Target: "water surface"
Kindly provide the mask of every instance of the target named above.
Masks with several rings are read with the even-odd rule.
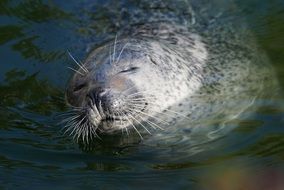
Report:
[[[57,124],[60,119],[58,115],[68,109],[64,101],[64,89],[72,73],[67,67],[74,64],[66,53],[67,49],[82,61],[89,50],[114,37],[121,24],[128,24],[121,10],[123,6],[128,12],[135,9],[140,2],[131,0],[115,1],[67,1],[46,1],[36,0],[32,1],[0,0],[0,7],[0,140],[0,189],[140,189],[230,189],[244,187],[248,189],[284,189],[284,137],[283,106],[284,102],[282,94],[277,97],[275,103],[268,103],[258,109],[254,115],[236,122],[238,126],[232,131],[221,138],[213,141],[192,146],[184,138],[174,144],[164,144],[152,146],[138,143],[121,146],[114,146],[115,139],[106,139],[102,142],[98,142],[94,148],[83,147],[74,142],[71,138],[64,136],[61,131],[62,125]],[[268,55],[275,70],[281,86],[284,86],[284,3],[280,0],[276,0],[269,2],[253,0],[246,1],[236,0],[233,8],[239,10],[239,16],[246,19],[258,42]],[[228,6],[224,1],[217,1],[216,6],[211,8],[217,12]]]

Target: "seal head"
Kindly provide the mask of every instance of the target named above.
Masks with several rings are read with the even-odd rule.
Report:
[[[156,129],[166,129],[165,132],[155,132],[156,136],[163,137],[165,133],[173,135],[197,132],[201,129],[201,134],[211,139],[217,138],[221,133],[230,130],[224,124],[239,117],[247,108],[253,105],[256,99],[265,96],[264,90],[273,89],[277,84],[273,79],[273,71],[267,58],[257,46],[251,34],[246,28],[231,22],[228,18],[217,17],[211,20],[206,16],[202,16],[200,11],[196,19],[191,19],[191,25],[185,25],[181,23],[165,21],[164,17],[155,16],[153,22],[135,22],[119,31],[118,37],[92,50],[82,65],[78,63],[79,67],[69,83],[66,94],[67,101],[72,107],[71,116],[67,121],[68,130],[79,140],[87,141],[100,134],[112,134],[117,132],[133,130],[141,137],[146,133],[151,133]],[[214,122],[214,126],[206,124]],[[208,128],[204,127],[205,123]]]
[[[161,128],[161,124],[168,124],[173,122],[173,113],[164,113],[171,107],[180,103],[191,93],[198,89],[200,83],[199,70],[207,56],[204,46],[197,36],[189,35],[186,40],[182,40],[182,36],[176,35],[175,42],[168,41],[168,39],[153,40],[152,38],[146,38],[140,35],[140,37],[135,36],[128,38],[122,38],[108,43],[92,52],[78,71],[71,80],[68,87],[66,95],[68,103],[74,107],[78,114],[75,124],[74,124],[77,136],[82,136],[89,130],[92,134],[103,133],[112,133],[116,131],[133,129],[140,135],[137,125],[150,134],[150,128],[154,129]],[[170,27],[165,25],[159,27]],[[183,46],[187,46],[186,50]]]

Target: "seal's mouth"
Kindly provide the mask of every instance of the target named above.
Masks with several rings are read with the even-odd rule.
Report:
[[[119,117],[113,116],[109,116],[104,118],[100,121],[103,122],[107,122],[122,121],[128,121],[126,120],[128,119]]]
[[[145,103],[142,108],[136,113],[127,112],[123,112],[123,114],[119,115],[112,114],[108,112],[103,112],[103,109],[102,109],[94,104],[89,104],[88,115],[87,119],[88,119],[90,124],[95,128],[96,128],[98,133],[112,133],[116,131],[118,131],[124,128],[127,128],[136,124],[136,122],[140,123],[142,118],[141,112],[142,114],[147,108],[148,103]]]
[[[130,113],[125,113],[123,116],[109,115],[106,116],[101,119],[101,122],[117,122],[115,121],[125,122],[130,121],[128,120],[132,117],[135,117],[135,119],[137,115],[141,115],[138,113],[137,113],[133,115]],[[145,111],[148,104],[146,103],[145,103],[143,108],[139,111],[142,112],[144,112]]]
[[[87,142],[97,137],[99,138],[101,134],[113,134],[125,130],[127,134],[129,130],[133,129],[140,135],[139,131],[137,129],[139,125],[142,125],[145,130],[145,126],[142,124],[147,118],[148,113],[147,112],[149,106],[148,102],[141,102],[137,101],[135,105],[130,102],[126,104],[121,110],[116,110],[106,109],[100,101],[97,104],[93,99],[89,99],[83,107],[79,108],[74,108],[73,115],[67,121],[66,127],[68,127],[66,131],[72,135],[78,140],[82,140],[83,142]]]

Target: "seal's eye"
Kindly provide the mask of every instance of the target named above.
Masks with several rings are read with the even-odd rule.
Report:
[[[134,72],[138,70],[140,68],[138,67],[130,67],[130,68],[120,71],[119,73],[133,72]]]
[[[73,91],[76,92],[80,90],[86,86],[88,84],[84,83],[81,83],[83,84],[80,84],[74,87]]]

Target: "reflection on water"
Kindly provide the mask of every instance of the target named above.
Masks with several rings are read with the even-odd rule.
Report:
[[[129,16],[133,15],[138,6],[144,8],[146,15],[154,10],[148,9],[145,2],[128,0],[122,1],[70,1],[68,4],[60,1],[16,1],[0,0],[0,54],[1,58],[0,97],[0,189],[24,189],[32,187],[36,189],[48,189],[55,186],[61,189],[94,188],[131,188],[144,189],[146,181],[149,187],[171,189],[177,188],[210,189],[270,189],[283,189],[284,165],[283,161],[284,157],[283,100],[282,96],[277,97],[274,103],[269,102],[258,109],[252,117],[234,119],[231,124],[239,126],[228,134],[219,139],[206,143],[197,144],[193,146],[190,140],[181,138],[171,143],[169,138],[160,140],[161,144],[141,143],[139,137],[133,139],[122,139],[118,137],[107,137],[102,141],[97,141],[92,147],[85,147],[75,143],[60,132],[62,126],[57,124],[62,119],[58,115],[67,109],[64,100],[64,88],[71,74],[65,67],[72,65],[72,60],[65,54],[68,49],[80,59],[84,59],[88,50],[114,37],[118,28],[127,25]],[[283,65],[284,57],[284,36],[283,31],[284,21],[284,3],[279,0],[271,2],[261,2],[256,0],[242,1],[238,0],[234,5],[221,1],[211,8],[210,15],[226,8],[233,12],[238,9],[238,16],[246,18],[249,26],[255,34],[259,43],[266,51],[276,71],[282,85],[284,81],[284,69]],[[206,4],[207,0],[193,1],[196,7],[202,3]],[[164,8],[169,14],[177,10]],[[178,9],[183,9],[181,5]]]

